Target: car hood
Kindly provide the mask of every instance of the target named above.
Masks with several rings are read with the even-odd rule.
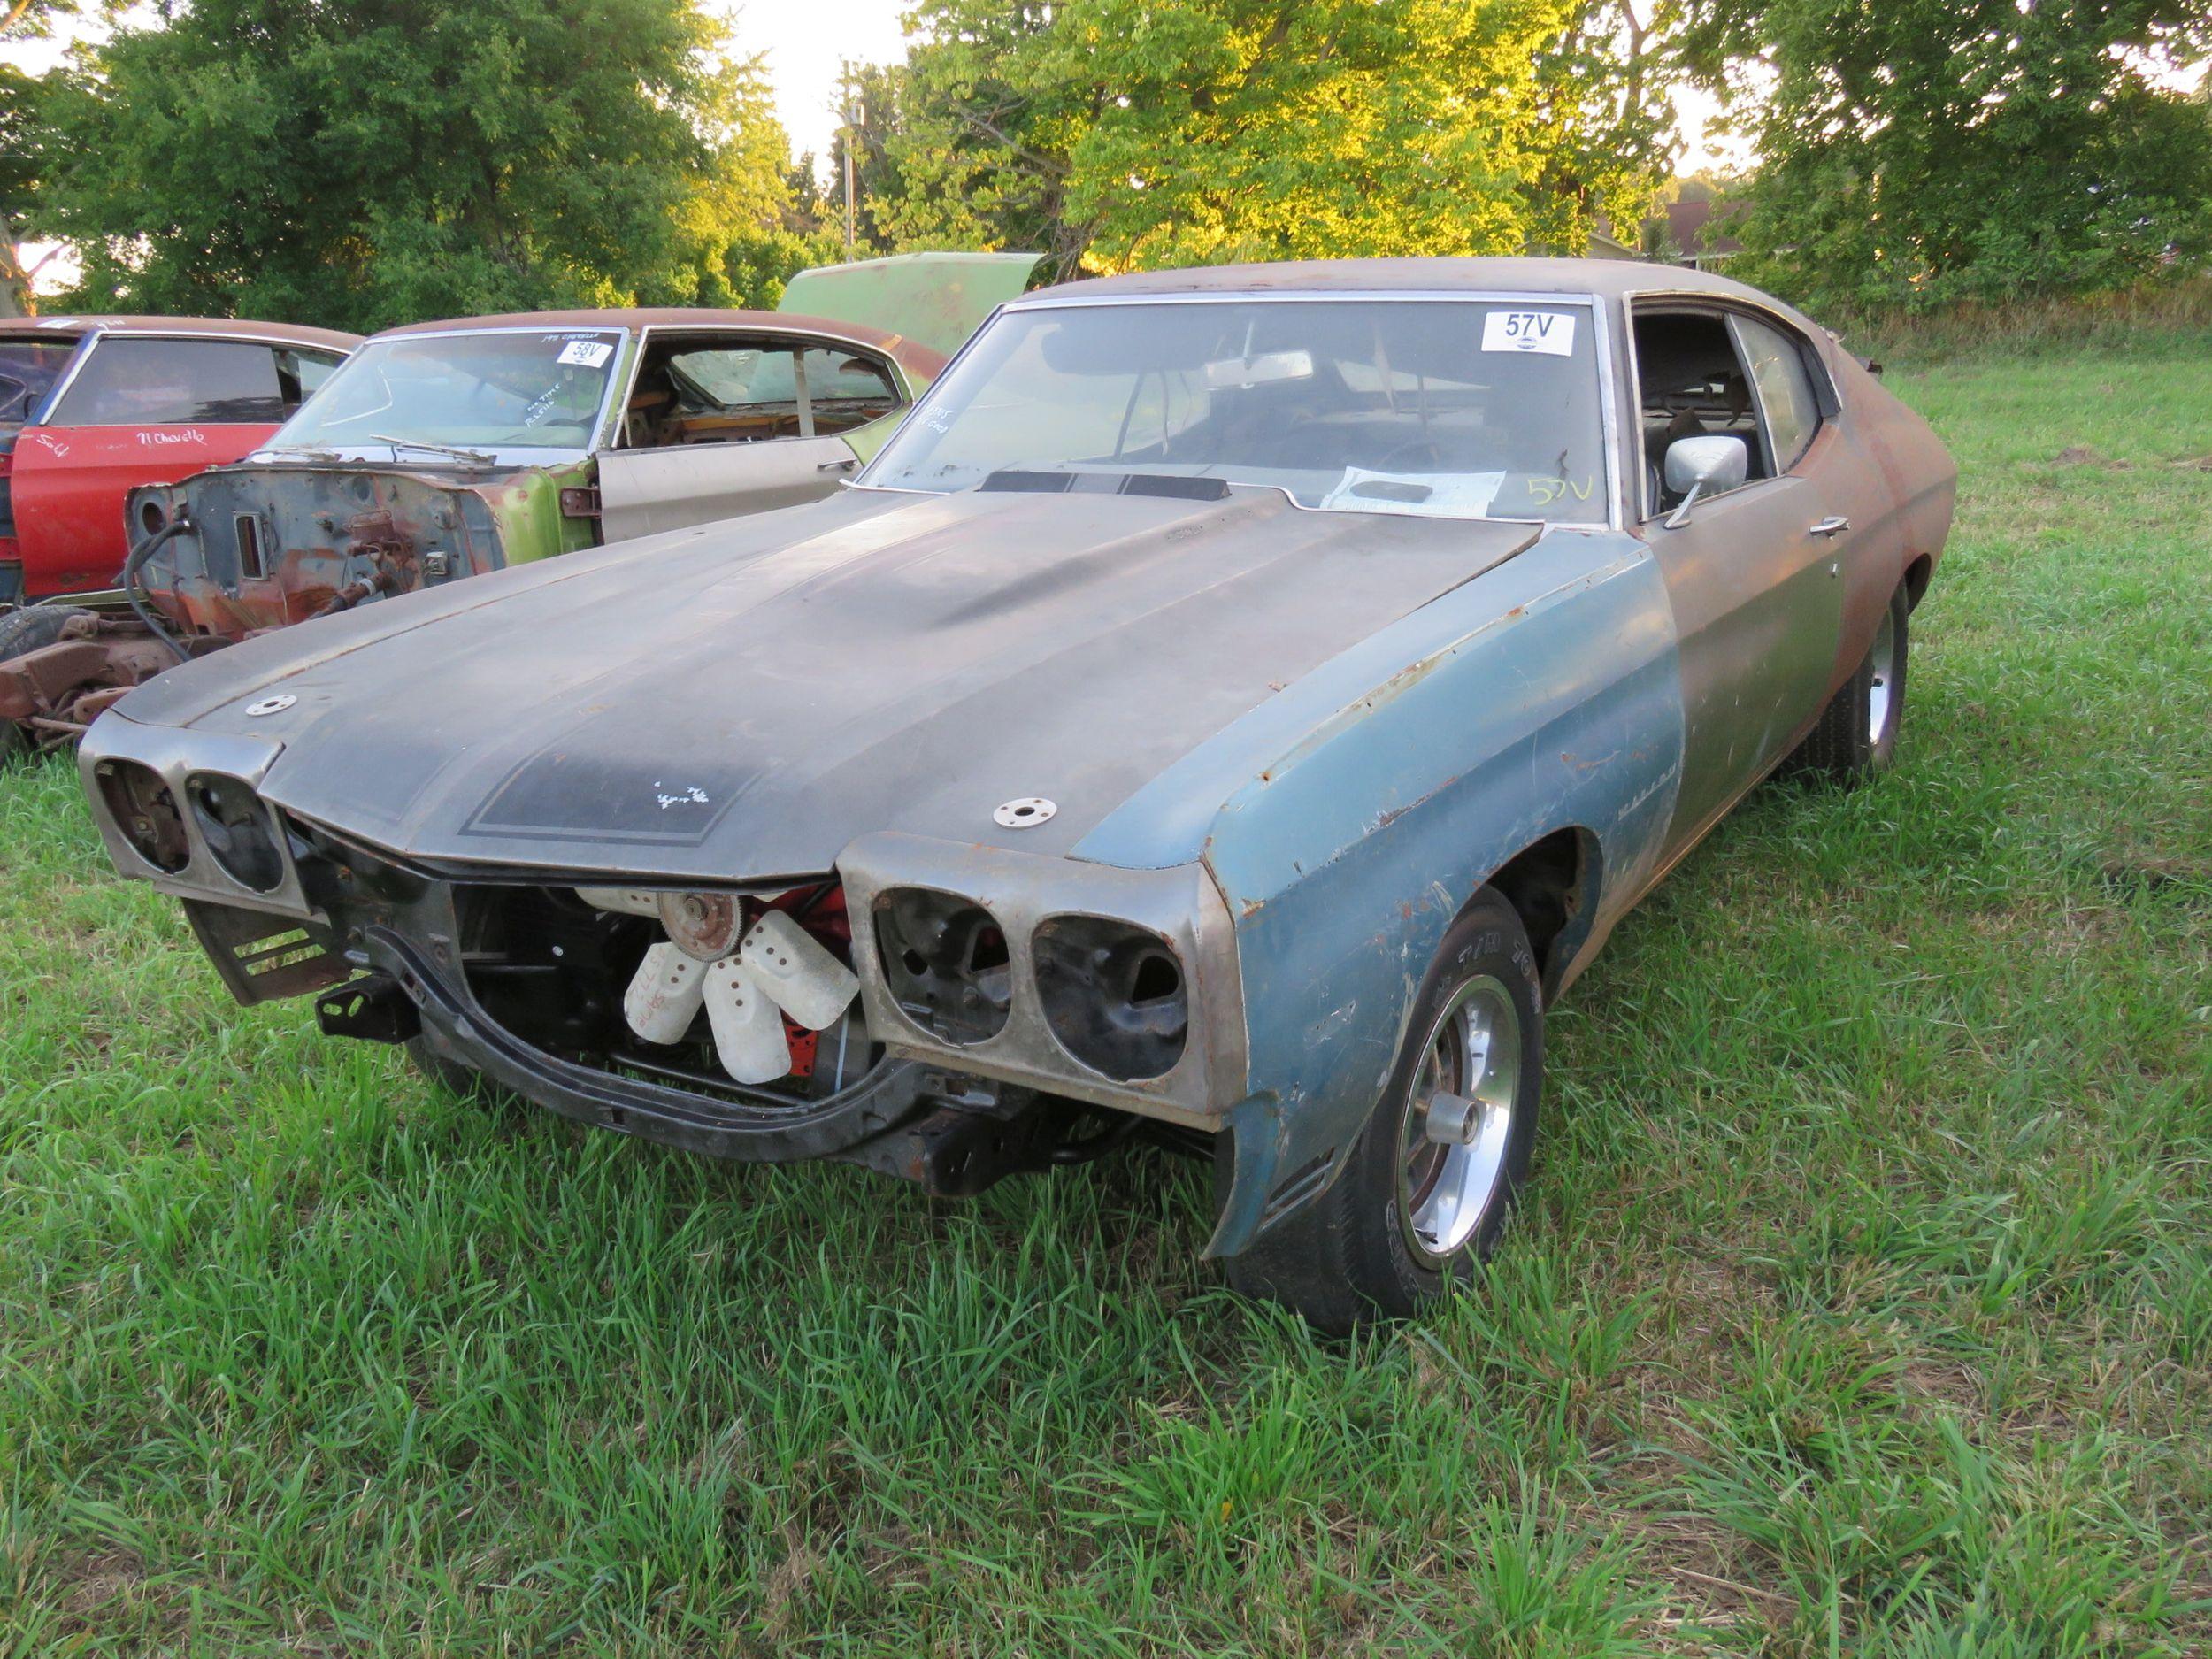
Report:
[[[1129,795],[1190,749],[1348,646],[1530,545],[1536,526],[1299,511],[1275,490],[1240,490],[1212,503],[1102,494],[909,495],[869,491],[488,576],[257,640],[159,677],[119,705],[122,717],[271,740],[285,746],[263,783],[265,795],[303,817],[421,860],[760,879],[826,871],[854,835],[887,829],[1062,854]],[[1021,796],[1051,799],[1057,815],[1031,830],[998,827],[993,810]]]

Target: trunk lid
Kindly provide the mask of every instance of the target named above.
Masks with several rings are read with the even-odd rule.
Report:
[[[923,252],[804,270],[789,280],[778,311],[890,330],[949,356],[955,352],[996,307],[1021,295],[1041,256],[1032,252]]]

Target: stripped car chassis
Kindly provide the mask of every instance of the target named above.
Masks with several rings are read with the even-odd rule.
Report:
[[[179,662],[179,651],[137,618],[88,611],[69,616],[58,624],[52,642],[0,662],[0,722],[15,726],[33,749],[64,749],[77,742],[92,721],[138,684]],[[227,641],[209,641],[208,649]]]

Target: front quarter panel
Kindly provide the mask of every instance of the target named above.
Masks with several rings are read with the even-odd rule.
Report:
[[[1586,831],[1598,847],[1597,898],[1571,921],[1554,977],[1563,984],[1655,872],[1682,767],[1684,727],[1672,618],[1658,571],[1640,542],[1626,536],[1555,533],[1516,559],[1432,603],[1307,679],[1188,758],[1093,833],[1078,856],[1136,861],[1170,849],[1144,847],[1143,829],[1174,823],[1177,791],[1204,793],[1203,776],[1249,764],[1206,832],[1203,851],[1234,920],[1246,1014],[1250,1095],[1237,1110],[1235,1187],[1210,1252],[1228,1255],[1333,1179],[1386,1084],[1417,988],[1447,927],[1493,872],[1519,851],[1557,830]],[[1270,754],[1264,734],[1303,728]]]

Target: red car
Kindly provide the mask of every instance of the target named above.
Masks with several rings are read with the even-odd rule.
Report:
[[[243,456],[266,440],[359,342],[357,336],[325,330],[255,322],[150,317],[43,317],[0,320],[0,606],[111,589],[127,551],[124,501],[133,487],[173,481]]]

